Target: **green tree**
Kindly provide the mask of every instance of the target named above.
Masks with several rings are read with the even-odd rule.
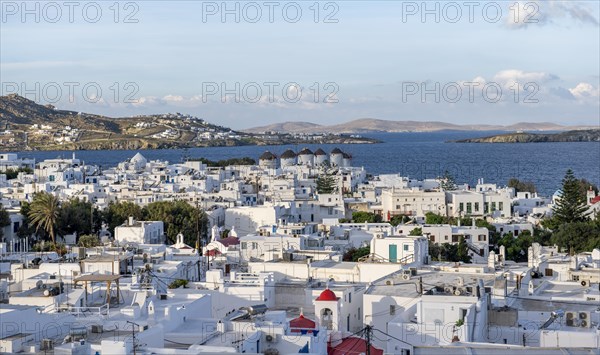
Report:
[[[137,220],[142,220],[143,216],[143,212],[141,207],[137,204],[130,202],[126,201],[124,202],[119,202],[115,203],[111,202],[105,210],[101,214],[103,220],[108,227],[108,231],[114,236],[114,231],[115,227],[122,225],[130,216]]]
[[[17,178],[19,173],[22,172],[29,174],[30,174],[34,171],[30,168],[26,167],[20,167],[22,168],[14,169],[10,169],[12,168],[7,169],[3,172],[1,173],[6,175],[7,180],[9,180]]]
[[[6,211],[4,207],[0,203],[0,240],[2,240],[3,236],[3,231],[4,227],[11,225],[10,217],[8,211]]]
[[[182,232],[186,244],[194,246],[196,243],[198,229],[201,236],[205,236],[207,228],[207,218],[204,211],[194,207],[185,201],[181,200],[175,201],[160,201],[149,204],[143,208],[143,216],[145,220],[163,221],[164,225],[165,233],[169,242],[174,243],[178,234]]]
[[[67,250],[65,245],[62,243],[48,242],[42,241],[33,245],[33,250],[40,252],[54,251],[58,254],[62,256],[62,255],[66,254]]]
[[[186,288],[188,284],[188,280],[182,279],[177,279],[173,281],[168,285],[169,290],[170,289],[175,289],[181,287]]]
[[[533,236],[534,242],[536,242],[540,244],[541,245],[551,245],[551,239],[552,233],[548,230],[535,227],[533,231]]]
[[[89,235],[83,235],[79,236],[78,241],[78,246],[83,247],[89,248],[98,246],[100,245],[100,241],[98,237],[96,235],[92,235],[88,234]]]
[[[441,188],[445,191],[452,191],[457,189],[457,188],[454,177],[450,174],[448,170],[445,170],[444,175],[440,178],[441,184]]]
[[[67,234],[76,233],[79,235],[96,233],[101,227],[102,220],[100,212],[95,208],[91,202],[88,202],[75,198],[62,203],[60,207],[59,221],[58,224],[62,235]]]
[[[442,216],[438,214],[431,212],[427,212],[425,215],[425,220],[426,224],[446,224],[448,221],[447,217]]]
[[[583,196],[587,196],[587,191],[591,189],[592,190],[596,192],[597,195],[599,191],[599,190],[597,186],[591,182],[584,178],[582,178],[578,180],[580,185],[580,191]]]
[[[321,174],[316,180],[316,187],[317,193],[322,194],[329,194],[333,193],[337,191],[337,182],[335,176],[328,174]]]
[[[512,233],[505,233],[502,237],[498,242],[498,246],[504,246],[506,251],[506,260],[512,260],[516,262],[520,262],[527,261],[528,255],[528,249],[534,241],[533,237],[529,231],[524,231],[516,238]]]
[[[36,232],[42,229],[48,234],[52,242],[56,243],[55,236],[56,238],[57,224],[59,218],[60,208],[58,199],[55,196],[45,192],[35,194],[35,195],[29,207],[28,217],[32,225],[36,227]]]
[[[580,182],[575,177],[573,171],[568,169],[562,182],[562,188],[560,196],[553,209],[553,220],[556,225],[560,225],[565,223],[569,223],[586,221],[587,219],[586,213],[588,208],[586,204],[585,195],[581,193]]]
[[[409,236],[421,236],[422,234],[422,228],[418,227],[410,231]]]
[[[511,178],[508,182],[508,187],[510,187],[514,188],[516,192],[526,192],[535,193],[536,191],[536,187],[534,183],[526,181],[520,181],[519,179],[515,178]]]
[[[20,212],[23,218],[23,220],[17,232],[18,238],[23,238],[28,237],[32,235],[36,232],[35,229],[30,222],[29,216],[30,206],[31,204],[25,201],[21,201]]]
[[[390,224],[394,226],[398,226],[400,224],[410,221],[410,217],[409,217],[405,215],[395,215],[393,216],[392,216],[389,222]]]
[[[362,257],[370,254],[370,247],[366,246],[367,247],[353,248],[352,248],[346,251],[343,256],[343,261],[350,261],[355,262]]]
[[[354,223],[379,223],[382,221],[382,217],[379,215],[373,213],[360,211],[357,211],[352,213],[352,219]]]
[[[429,242],[429,253],[432,259],[436,261],[447,261],[458,262],[459,260],[457,256],[458,254],[458,245],[456,244],[445,243],[441,244],[436,244],[430,241]]]
[[[227,238],[229,236],[230,230],[228,229],[223,229],[221,232],[219,237],[222,239]]]
[[[574,222],[560,225],[552,234],[551,240],[553,244],[555,244],[567,251],[576,253],[586,251],[590,251],[596,248],[600,248],[600,228],[597,223],[589,222]]]
[[[469,250],[468,245],[464,237],[460,236],[459,242],[457,246],[456,257],[457,261],[461,261],[466,263],[470,263],[471,261],[471,257],[469,254]]]

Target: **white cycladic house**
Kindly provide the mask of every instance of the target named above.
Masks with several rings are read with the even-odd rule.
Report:
[[[419,189],[383,189],[381,195],[382,210],[384,220],[390,220],[393,216],[400,215],[423,217],[426,213],[430,212],[442,215],[446,215],[445,193],[440,191],[426,191]]]
[[[157,244],[163,242],[164,230],[164,225],[162,221],[135,221],[131,216],[128,221],[123,225],[115,228],[115,240],[120,244],[132,243],[143,244]]]
[[[428,241],[426,237],[422,236],[389,236],[379,235],[371,240],[370,247],[372,258],[385,262],[406,264],[415,263],[418,265],[426,264],[429,253],[428,246]]]

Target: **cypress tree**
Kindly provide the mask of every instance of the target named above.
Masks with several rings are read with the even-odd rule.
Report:
[[[316,188],[318,193],[321,194],[327,194],[334,193],[337,189],[337,183],[335,177],[331,175],[327,174],[322,174],[324,175],[319,176],[316,181]]]
[[[588,208],[586,204],[586,197],[581,192],[579,181],[575,177],[573,172],[570,168],[566,173],[562,181],[562,189],[560,197],[557,201],[553,209],[554,218],[558,225],[566,223],[581,222],[588,220],[587,212]]]

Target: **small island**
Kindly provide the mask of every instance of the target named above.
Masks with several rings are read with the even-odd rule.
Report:
[[[473,138],[447,141],[451,143],[536,143],[559,142],[600,142],[600,129],[592,129],[588,130],[574,130],[557,133],[532,133],[520,132],[496,135],[478,138]]]

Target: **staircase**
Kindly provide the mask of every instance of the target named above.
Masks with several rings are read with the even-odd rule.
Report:
[[[468,249],[472,251],[476,254],[480,256],[482,256],[484,255],[484,251],[475,245],[471,243],[467,243],[467,245]]]

